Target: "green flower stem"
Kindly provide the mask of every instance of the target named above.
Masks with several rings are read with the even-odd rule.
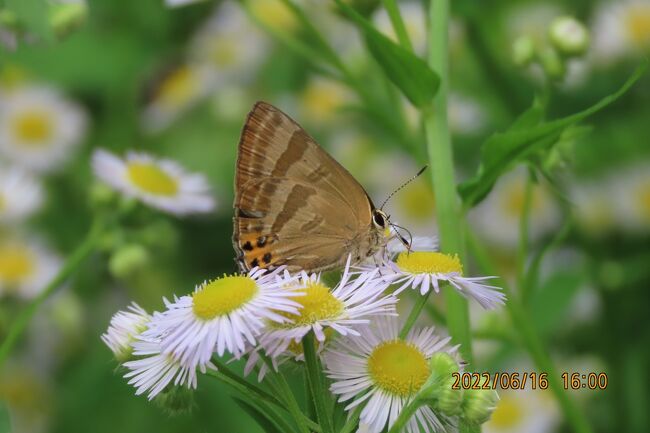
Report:
[[[362,411],[366,404],[365,402],[356,406],[349,417],[345,424],[342,428],[339,433],[350,433],[358,427],[359,419]]]
[[[410,312],[408,317],[399,334],[399,339],[404,339],[408,334],[417,320],[422,310],[427,303],[432,290],[430,290],[425,294],[419,296],[414,306]]]
[[[330,417],[327,410],[327,406],[324,393],[328,391],[322,388],[321,371],[316,352],[313,333],[311,330],[302,340],[306,366],[307,370],[309,387],[316,411],[318,421],[322,429],[323,433],[332,433],[333,429]]]
[[[522,211],[520,218],[519,231],[519,239],[517,263],[517,284],[519,288],[522,299],[526,299],[527,293],[532,289],[525,283],[526,269],[526,260],[528,256],[529,242],[530,213],[532,204],[533,194],[533,185],[532,172],[527,177],[524,189],[524,201]]]
[[[434,100],[431,108],[423,110],[425,128],[434,194],[436,198],[436,208],[441,249],[445,252],[464,255],[461,216],[454,176],[454,165],[451,140],[447,119],[447,95],[449,83],[448,44],[448,30],[449,0],[432,0],[429,13],[430,26],[429,41],[429,64],[439,75],[441,79],[440,88]],[[467,362],[472,362],[471,341],[467,301],[452,288],[447,287],[444,291],[447,306],[449,331],[455,342],[461,344],[461,354]]]
[[[58,273],[40,293],[37,297],[32,300],[28,306],[24,308],[15,320],[10,326],[7,337],[2,343],[0,347],[0,368],[4,363],[23,332],[30,322],[33,316],[43,303],[79,268],[84,260],[95,250],[104,228],[104,220],[96,219],[91,226],[85,238],[82,242],[72,253],[67,259]]]
[[[530,315],[526,310],[519,299],[513,295],[505,280],[500,279],[495,283],[501,287],[508,298],[506,307],[515,328],[533,360],[537,369],[541,372],[547,373],[549,385],[561,407],[569,424],[573,427],[573,431],[577,433],[593,433],[584,414],[577,408],[570,396],[563,387],[560,376],[544,346],[538,333],[530,319]],[[484,273],[488,275],[497,275],[497,271],[488,254],[474,237],[469,236],[469,245],[473,255]]]
[[[272,382],[275,390],[281,397],[285,404],[287,410],[293,418],[297,425],[301,433],[310,433],[310,428],[302,411],[294,395],[284,377],[280,373],[276,372],[272,362],[269,357],[264,354],[260,353],[260,356],[269,368],[268,380]]]
[[[413,52],[413,47],[408,34],[404,23],[398,8],[396,0],[382,0],[391,22],[394,30],[399,42],[401,46]]]
[[[415,413],[423,404],[421,400],[416,397],[416,398],[405,406],[404,406],[394,423],[388,431],[388,433],[398,433],[402,432],[407,423]]]

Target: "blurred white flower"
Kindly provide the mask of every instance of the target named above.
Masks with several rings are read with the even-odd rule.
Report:
[[[472,135],[481,132],[484,128],[487,122],[488,115],[483,106],[473,99],[456,93],[449,94],[448,116],[451,130],[455,133],[461,135]]]
[[[30,169],[43,172],[57,169],[74,155],[73,149],[81,143],[86,127],[86,116],[78,105],[66,99],[55,89],[42,86],[23,86],[4,92],[0,101],[0,155],[12,163]]]
[[[129,152],[124,160],[110,153],[100,149],[93,154],[92,163],[95,174],[99,179],[115,189],[129,196],[137,198],[150,206],[175,215],[182,215],[211,212],[215,207],[215,201],[211,194],[207,180],[202,174],[188,173],[174,161],[163,159],[159,159],[144,153]]]
[[[602,64],[613,63],[622,57],[650,52],[650,3],[646,0],[615,0],[599,2],[594,18],[591,32],[593,39],[593,56],[595,61]]]
[[[163,0],[165,1],[165,5],[171,8],[179,7],[201,2],[206,0]]]
[[[550,390],[531,389],[528,385],[525,390],[499,390],[500,399],[489,421],[482,425],[482,431],[486,433],[554,433],[562,417]]]
[[[505,18],[505,24],[506,34],[509,44],[521,36],[526,36],[531,38],[536,43],[541,43],[547,38],[548,28],[553,19],[557,17],[565,14],[563,10],[558,4],[548,2],[539,1],[535,2],[523,2],[518,4],[514,7],[508,9]]]
[[[34,212],[38,210],[43,203],[43,193],[41,185],[39,181],[21,169],[0,166],[0,223],[16,223],[21,222],[30,217]]]
[[[132,344],[138,335],[142,333],[146,328],[147,323],[151,320],[151,316],[147,312],[134,302],[128,306],[126,311],[119,311],[111,318],[110,325],[106,333],[101,336],[102,341],[109,347],[118,361],[124,361],[130,358],[133,350]]]
[[[625,230],[632,231],[639,231],[644,232],[650,230],[650,164],[646,163],[643,163],[627,167],[615,176],[611,182],[610,199],[610,207],[612,202],[617,224]]]
[[[573,184],[569,190],[578,229],[589,236],[600,237],[611,231],[616,222],[616,214],[614,206],[612,206],[612,186],[608,178],[589,182],[584,181]]]
[[[207,67],[196,64],[184,64],[179,66],[166,75],[155,90],[151,100],[144,109],[142,116],[143,127],[148,131],[155,132],[165,129],[179,117],[192,108],[204,98],[208,96],[213,89],[214,77]]]
[[[336,340],[323,354],[327,376],[332,380],[331,391],[340,396],[339,401],[343,402],[353,400],[344,409],[349,412],[361,404],[367,402],[360,415],[360,422],[368,432],[379,433],[393,425],[402,409],[410,402],[431,375],[429,360],[433,354],[440,352],[454,353],[456,349],[448,346],[449,338],[441,338],[434,333],[434,328],[412,329],[404,339],[400,338],[397,317],[382,316],[374,320],[372,324],[360,328],[361,336],[349,336]],[[425,405],[417,410],[405,427],[406,432],[413,433],[421,431],[419,426],[424,427],[423,431],[444,431],[443,424],[430,407]]]
[[[347,87],[339,82],[330,79],[319,77],[312,77],[302,91],[298,96],[298,103],[300,111],[300,118],[304,118],[315,125],[321,125],[333,122],[340,115],[339,111],[346,105],[352,103],[355,99],[353,92]]]
[[[61,264],[59,257],[38,241],[32,239],[28,240],[19,238],[15,236],[8,237],[0,236],[0,297],[11,295],[25,299],[31,299],[39,294],[59,271]]]
[[[525,202],[525,192],[528,173],[525,168],[520,167],[502,176],[484,201],[471,211],[470,216],[473,225],[482,237],[500,247],[506,249],[516,248],[519,238],[519,225]],[[530,209],[529,240],[535,241],[559,225],[561,216],[560,212],[550,193],[540,183],[534,183],[532,187],[532,197]]]
[[[206,23],[196,34],[190,44],[189,58],[191,62],[205,68],[211,74],[211,78],[216,86],[247,82],[252,78],[265,58],[268,51],[268,40],[248,19],[240,6],[231,2],[222,2]]]

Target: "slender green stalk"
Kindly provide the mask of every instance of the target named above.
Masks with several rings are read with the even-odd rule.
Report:
[[[410,51],[414,51],[413,50],[412,44],[397,5],[396,0],[383,0],[383,4],[387,12],[400,45]]]
[[[414,306],[411,310],[408,317],[399,334],[399,339],[404,339],[408,334],[417,320],[422,310],[427,303],[428,300],[431,293],[430,289],[426,294],[418,296],[418,300]]]
[[[528,174],[525,184],[522,211],[520,216],[519,233],[519,241],[517,263],[517,282],[522,298],[526,297],[525,293],[531,289],[525,284],[526,266],[526,260],[528,256],[529,240],[530,213],[532,204],[533,194],[533,183],[532,174]]]
[[[301,433],[309,433],[310,429],[307,424],[306,418],[303,413],[294,395],[282,374],[276,372],[269,357],[264,354],[260,353],[260,356],[267,365],[269,369],[268,378],[274,385],[275,389],[278,393],[285,404],[287,410],[294,419]]]
[[[37,297],[32,300],[28,306],[24,308],[10,326],[7,336],[0,347],[0,368],[6,360],[14,346],[30,322],[31,318],[45,301],[78,269],[83,261],[94,251],[104,227],[103,221],[97,218],[93,223],[82,243],[73,251],[67,259],[58,273],[40,293]]]
[[[365,402],[358,405],[354,409],[345,424],[342,428],[339,433],[350,433],[354,430],[357,429],[360,416],[362,411],[365,406]]]
[[[317,416],[318,421],[322,429],[323,433],[333,433],[332,421],[328,413],[326,402],[324,396],[327,391],[323,389],[320,375],[321,371],[316,352],[313,332],[310,331],[302,340],[309,385],[311,396],[313,400]]]
[[[404,406],[394,423],[388,431],[388,433],[398,433],[402,432],[407,423],[417,410],[419,408],[422,406],[422,401],[416,397],[413,401]]]
[[[547,373],[549,386],[559,403],[570,425],[575,433],[593,433],[584,414],[576,407],[570,396],[563,387],[560,375],[547,352],[541,339],[531,320],[530,316],[518,298],[514,296],[505,280],[500,279],[497,283],[504,291],[508,298],[506,307],[516,330],[525,345],[537,368],[541,372]],[[469,243],[472,253],[483,272],[488,275],[497,275],[496,269],[489,256],[474,237],[469,236]]]
[[[464,254],[460,206],[458,200],[454,175],[454,164],[451,140],[447,118],[447,96],[449,84],[448,41],[449,0],[431,0],[429,15],[430,24],[429,43],[429,64],[439,75],[441,79],[440,87],[431,107],[423,112],[433,187],[436,200],[436,209],[441,249],[448,253]],[[467,301],[452,288],[448,287],[444,291],[447,305],[448,319],[448,327],[454,341],[461,344],[461,352],[465,360],[471,363],[472,359],[469,319]]]

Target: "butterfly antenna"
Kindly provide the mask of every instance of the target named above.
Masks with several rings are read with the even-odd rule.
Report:
[[[403,244],[406,248],[409,253],[411,252],[412,240],[413,242],[413,237],[410,231],[404,227],[391,223],[391,227],[396,228],[395,232],[398,238]],[[399,229],[403,230],[408,234],[409,240],[407,241],[402,234],[397,231],[397,229]]]
[[[391,193],[384,201],[380,207],[381,208],[378,209],[383,210],[383,208],[390,199],[399,191],[416,179],[428,168],[428,165],[426,165],[418,171],[418,173],[405,182]]]

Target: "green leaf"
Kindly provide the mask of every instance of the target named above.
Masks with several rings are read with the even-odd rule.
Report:
[[[532,154],[551,148],[558,140],[566,129],[578,123],[612,103],[624,94],[646,72],[648,61],[640,66],[618,91],[602,99],[594,105],[582,111],[569,116],[551,121],[543,121],[543,111],[537,99],[532,107],[519,117],[507,131],[492,135],[484,144],[481,150],[481,163],[475,176],[459,185],[459,192],[466,208],[472,207],[481,201],[490,191],[499,177],[519,162],[528,159]]]
[[[7,9],[14,13],[18,19],[26,28],[30,32],[37,35],[46,40],[52,40],[52,34],[49,22],[49,6],[45,0],[6,0]]]
[[[0,433],[11,433],[11,425],[9,412],[7,407],[4,402],[0,402]]]
[[[423,107],[429,104],[437,92],[440,82],[438,75],[428,66],[426,62],[379,32],[369,21],[341,0],[335,0],[343,14],[353,21],[363,34],[368,49],[386,75],[416,107]]]
[[[281,428],[274,420],[252,404],[242,399],[233,396],[234,401],[250,416],[259,424],[266,433],[285,433]]]

